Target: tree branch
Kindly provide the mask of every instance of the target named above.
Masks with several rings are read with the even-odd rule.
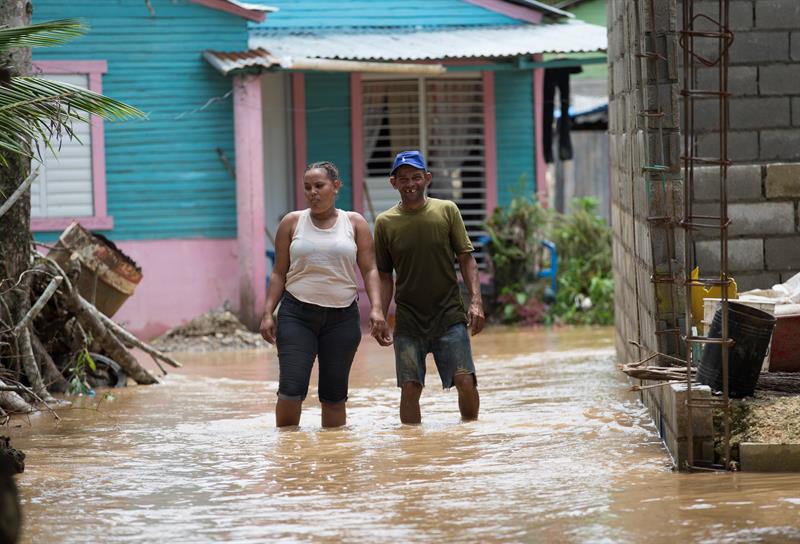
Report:
[[[0,207],[0,218],[4,215],[25,192],[38,175],[40,167],[37,166],[7,200]]]
[[[14,328],[10,333],[15,336],[24,328],[39,314],[46,304],[56,291],[64,278],[61,276],[55,276],[48,285],[42,294],[18,324]]]

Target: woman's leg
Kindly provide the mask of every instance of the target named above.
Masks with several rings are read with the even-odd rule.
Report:
[[[333,427],[339,427],[346,424],[346,401],[335,403],[321,402],[322,410],[321,421],[322,427],[326,428]]]
[[[346,422],[346,402],[348,394],[348,384],[350,368],[361,339],[360,319],[357,305],[353,303],[349,308],[338,310],[328,310],[326,322],[322,329],[318,338],[319,382],[319,396],[322,407],[322,427],[343,426]]]
[[[279,398],[276,405],[275,415],[276,423],[276,427],[293,426],[299,425],[302,407],[302,400],[287,400]]]
[[[316,316],[313,310],[303,303],[289,298],[284,298],[278,316],[276,336],[279,362],[279,379],[278,398],[275,413],[277,427],[292,426],[299,425],[303,401],[307,394],[313,364],[317,351]]]

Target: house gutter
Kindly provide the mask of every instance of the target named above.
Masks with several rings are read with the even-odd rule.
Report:
[[[373,62],[330,59],[304,58],[291,58],[287,57],[280,60],[280,67],[285,70],[308,71],[337,72],[381,73],[404,74],[433,75],[443,75],[447,70],[442,64],[423,64],[401,63]]]

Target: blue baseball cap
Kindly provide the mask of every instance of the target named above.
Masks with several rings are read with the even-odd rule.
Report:
[[[426,162],[420,151],[416,150],[409,151],[404,151],[397,154],[394,161],[390,175],[394,175],[395,171],[401,166],[408,165],[422,170],[427,172]]]

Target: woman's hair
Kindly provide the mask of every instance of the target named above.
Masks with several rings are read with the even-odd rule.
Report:
[[[338,169],[332,162],[328,161],[322,161],[309,164],[305,169],[304,174],[314,169],[320,169],[324,171],[326,175],[331,181],[335,181],[339,179],[339,173]]]

